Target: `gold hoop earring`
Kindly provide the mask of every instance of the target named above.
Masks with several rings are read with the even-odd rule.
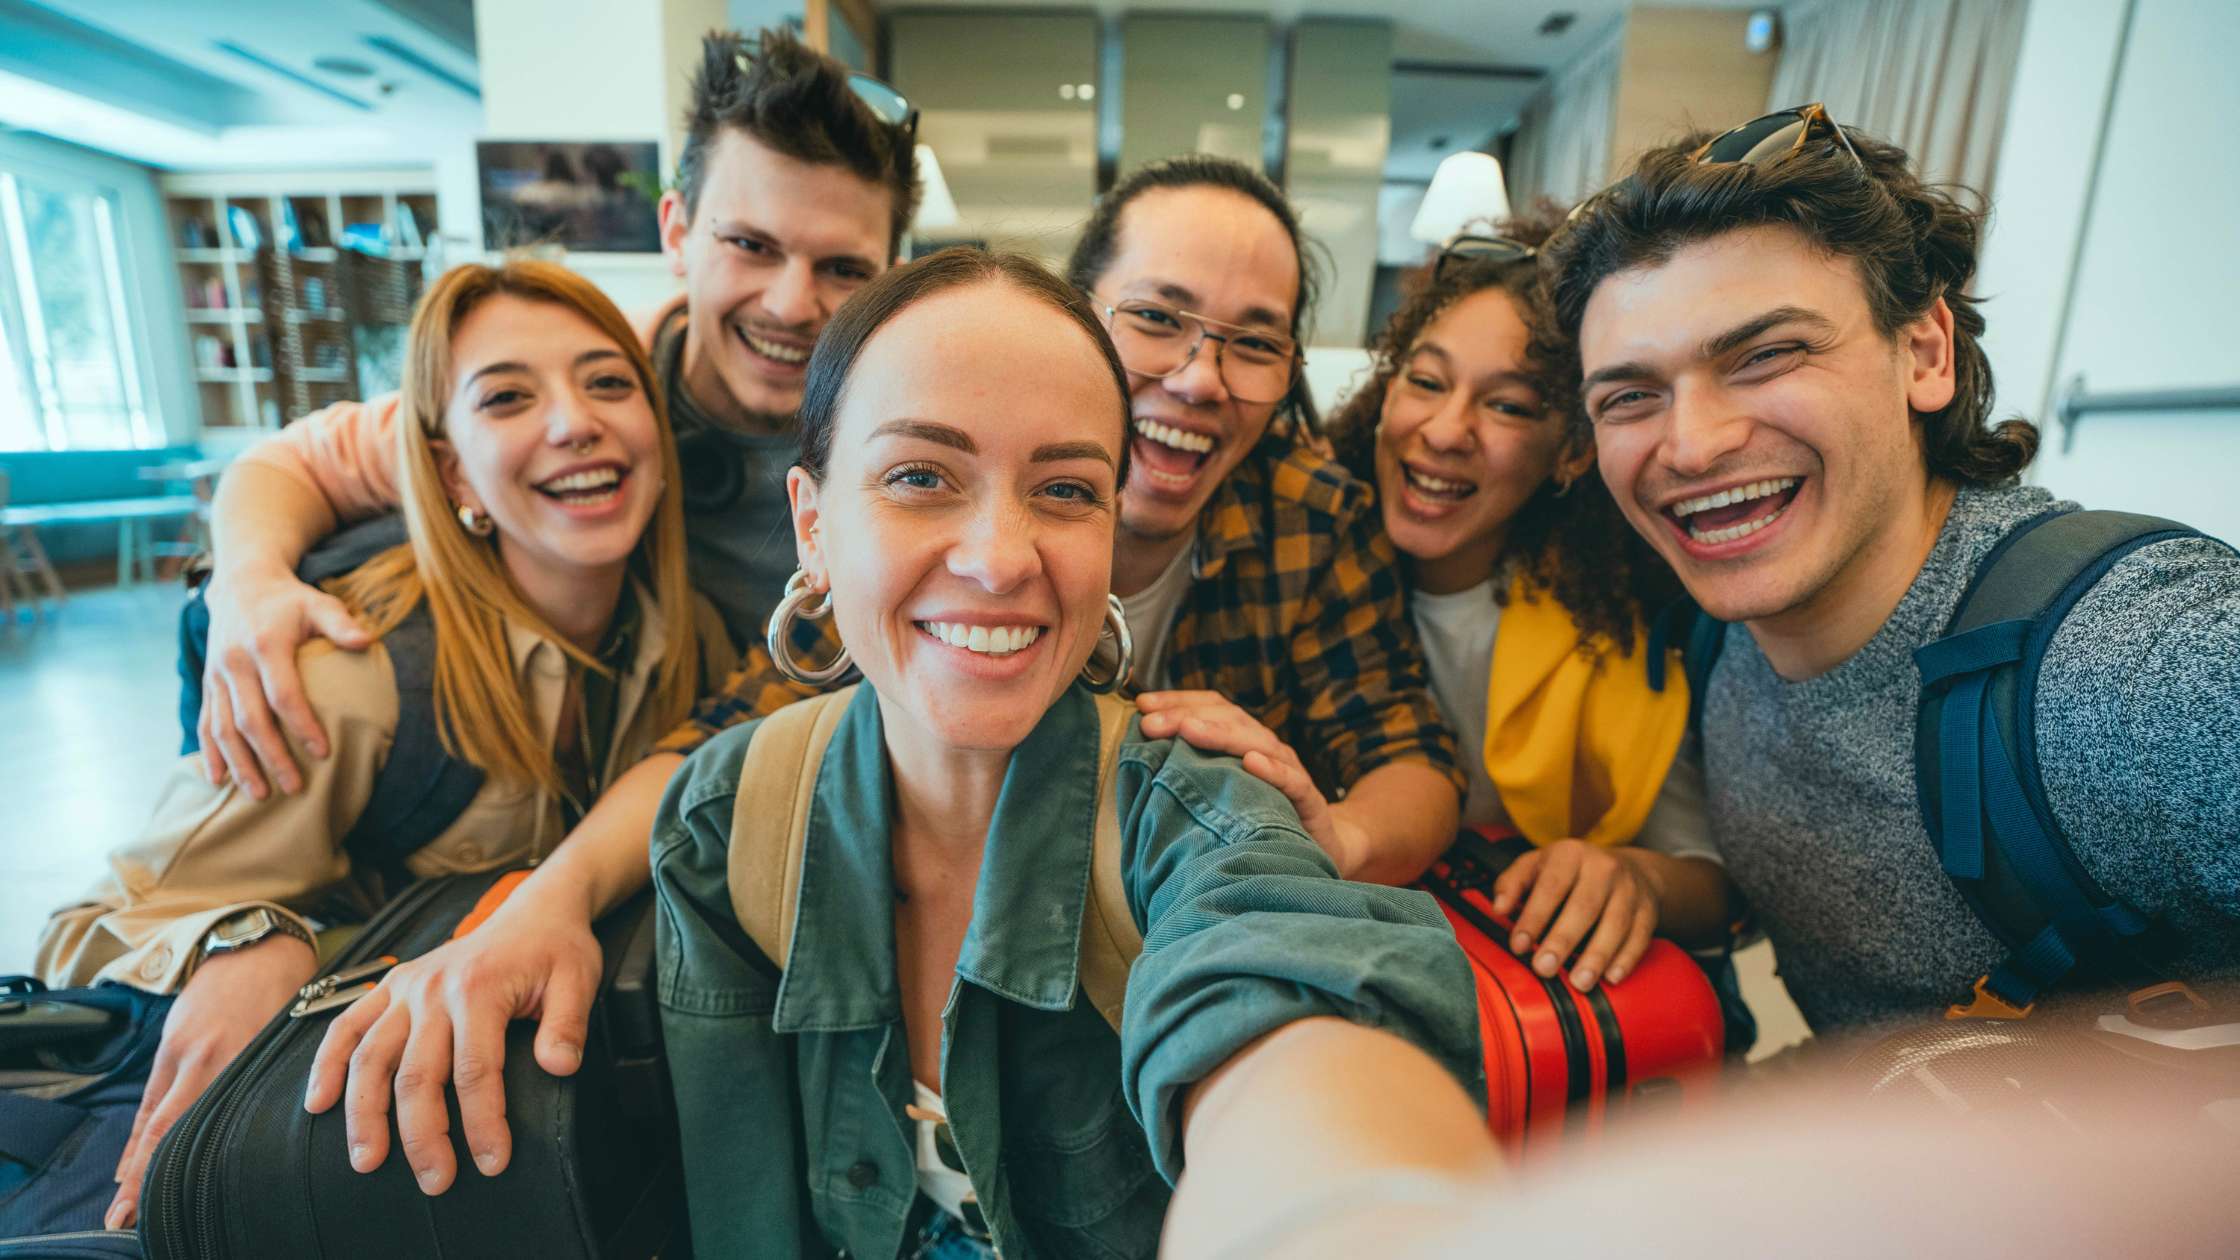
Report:
[[[791,656],[790,639],[796,617],[818,620],[831,615],[830,592],[820,594],[813,589],[806,571],[797,569],[788,581],[783,598],[771,615],[766,630],[766,645],[775,667],[791,681],[813,686],[823,686],[841,677],[853,667],[851,658],[844,644],[831,662],[813,669],[801,666]]]
[[[1132,639],[1126,619],[1124,604],[1117,595],[1108,594],[1108,604],[1098,641],[1080,675],[1081,684],[1092,693],[1110,694],[1127,685],[1132,673]],[[1117,647],[1118,655],[1112,674],[1108,678],[1096,679],[1091,668],[1108,630]]]
[[[495,530],[494,520],[486,512],[482,512],[468,505],[462,504],[455,511],[463,529],[472,536],[479,538],[489,537]]]

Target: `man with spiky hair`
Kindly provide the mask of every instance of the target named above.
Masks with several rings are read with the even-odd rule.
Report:
[[[1576,346],[1583,408],[1610,493],[1709,616],[1691,637],[1712,827],[1730,875],[1765,926],[1804,1018],[1821,1034],[1958,1010],[2014,1018],[2046,992],[2155,974],[2197,978],[2240,971],[2240,786],[2232,768],[2240,705],[2240,561],[2224,544],[2166,521],[2086,512],[2018,479],[2037,449],[2036,429],[2018,418],[1997,423],[1974,278],[1984,212],[1923,178],[1902,149],[1835,125],[1816,104],[1647,152],[1625,179],[1588,201],[1542,255],[1559,325]]]

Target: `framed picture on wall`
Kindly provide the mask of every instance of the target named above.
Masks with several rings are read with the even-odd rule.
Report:
[[[660,252],[657,211],[661,188],[656,142],[483,141],[477,145],[485,249],[497,250],[554,243],[577,252]]]

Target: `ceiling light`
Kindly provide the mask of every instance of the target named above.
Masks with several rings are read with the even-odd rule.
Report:
[[[1096,93],[1096,89],[1093,83],[1084,82],[1078,86],[1077,92],[1079,100],[1088,101],[1094,100]]]
[[[1230,93],[1226,99],[1227,108],[1233,111],[1239,111],[1244,107],[1245,101],[1244,95],[1240,93]]]
[[[1076,99],[1078,89],[1074,83],[1062,83],[1057,90],[1061,99],[1070,101]]]

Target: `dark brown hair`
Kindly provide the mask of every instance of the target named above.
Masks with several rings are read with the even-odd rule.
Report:
[[[914,303],[945,291],[977,283],[1001,283],[1039,299],[1080,327],[1100,352],[1116,387],[1116,418],[1121,437],[1115,485],[1125,485],[1129,470],[1128,379],[1104,326],[1083,294],[1031,258],[1012,253],[992,253],[975,247],[954,246],[889,270],[862,287],[840,307],[816,342],[806,372],[803,399],[796,418],[801,432],[797,464],[821,484],[826,474],[837,415],[849,377],[865,345],[881,327]]]
[[[1622,651],[1631,651],[1636,625],[1676,595],[1679,588],[1669,569],[1625,522],[1592,467],[1566,489],[1550,481],[1537,489],[1511,521],[1495,572],[1520,572],[1563,605],[1581,628],[1583,649],[1593,651],[1592,636],[1605,636]],[[1573,404],[1577,377],[1547,308],[1535,259],[1456,261],[1440,275],[1428,264],[1404,277],[1401,304],[1371,346],[1371,377],[1348,397],[1329,423],[1338,459],[1365,484],[1378,487],[1374,456],[1376,434],[1388,388],[1404,366],[1427,328],[1458,301],[1480,292],[1499,289],[1508,296],[1529,332],[1527,370],[1541,399],[1547,423],[1564,426],[1558,462],[1573,461],[1592,451],[1592,438]],[[1537,248],[1561,222],[1561,210],[1546,202],[1495,226],[1495,234]],[[1506,603],[1508,584],[1496,582],[1495,599]]]
[[[1586,307],[1600,281],[1620,271],[1661,264],[1686,245],[1749,226],[1784,225],[1804,234],[1817,248],[1853,261],[1878,332],[1889,338],[1944,298],[1953,315],[1956,393],[1941,411],[1918,414],[1928,468],[1936,476],[1965,484],[1994,485],[2014,481],[2036,453],[2036,427],[2018,418],[1990,425],[1994,379],[1980,340],[1986,324],[1975,297],[1965,291],[1974,276],[1985,212],[1968,189],[1928,185],[1915,173],[1904,150],[1847,127],[1858,160],[1832,139],[1762,164],[1696,163],[1691,157],[1712,135],[1701,132],[1642,155],[1630,176],[1595,196],[1552,244],[1545,260],[1557,322],[1566,339],[1575,339]]]
[[[1140,167],[1099,198],[1070,255],[1065,277],[1084,291],[1094,289],[1119,251],[1120,215],[1127,205],[1146,193],[1168,189],[1207,188],[1222,189],[1247,197],[1268,211],[1283,228],[1294,249],[1299,279],[1289,333],[1296,340],[1307,322],[1319,292],[1322,271],[1294,210],[1281,190],[1261,173],[1234,159],[1199,153],[1166,158]],[[1280,408],[1311,433],[1320,429],[1320,421],[1302,371]]]
[[[920,196],[913,139],[905,127],[883,121],[854,93],[847,66],[809,48],[788,30],[773,27],[753,39],[734,31],[713,31],[703,38],[702,61],[693,78],[677,178],[688,218],[696,214],[710,148],[724,129],[738,129],[769,149],[806,163],[843,167],[865,181],[886,187],[892,199],[889,254],[895,254],[913,219]]]

